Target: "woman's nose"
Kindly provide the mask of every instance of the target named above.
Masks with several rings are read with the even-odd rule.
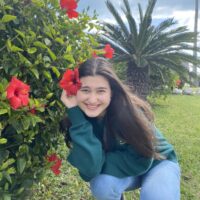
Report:
[[[98,98],[96,94],[91,94],[88,99],[89,103],[96,103],[98,100]]]

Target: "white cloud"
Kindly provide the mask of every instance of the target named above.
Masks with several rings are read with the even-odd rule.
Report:
[[[194,29],[194,13],[195,1],[193,0],[159,0],[161,1],[157,1],[153,14],[153,18],[162,20],[173,17],[178,21],[179,25],[186,25],[192,32]],[[105,4],[105,0],[99,0],[97,4],[96,1],[92,0],[79,1],[80,9],[84,7],[90,6],[91,10],[91,11],[95,9],[99,15],[99,18],[105,20],[109,22],[114,23],[114,20],[108,9]],[[138,9],[137,4],[140,3],[144,12],[145,8],[146,9],[148,2],[147,0],[129,0],[133,14],[136,19],[138,19]],[[125,7],[123,5],[123,1],[121,0],[111,0],[112,3],[114,3],[115,7],[119,9],[121,12],[121,7]],[[200,17],[199,20],[199,24],[198,29],[200,29]]]

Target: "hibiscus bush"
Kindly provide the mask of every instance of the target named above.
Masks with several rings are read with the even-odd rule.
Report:
[[[59,128],[59,122],[63,117],[65,109],[60,100],[60,95],[61,91],[59,83],[66,68],[73,68],[83,61],[90,57],[94,47],[98,46],[95,36],[87,33],[90,29],[98,28],[93,21],[96,17],[90,17],[84,12],[80,14],[76,10],[78,1],[73,0],[64,0],[59,2],[58,0],[0,0],[0,103],[0,199],[6,200],[13,199],[25,199],[27,193],[33,184],[42,178],[45,170],[51,169],[57,176],[60,172],[61,160],[57,148],[59,143],[63,141]]]

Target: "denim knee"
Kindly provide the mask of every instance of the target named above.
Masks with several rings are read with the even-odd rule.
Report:
[[[103,175],[99,175],[91,180],[90,183],[90,188],[93,196],[98,200],[120,200],[121,194],[116,184],[115,177],[109,176],[110,175],[105,175],[101,174]]]
[[[170,161],[166,160],[165,160],[148,172],[144,177],[143,183],[142,184],[140,200],[159,200],[161,199],[164,200],[180,200],[180,170],[179,165]]]

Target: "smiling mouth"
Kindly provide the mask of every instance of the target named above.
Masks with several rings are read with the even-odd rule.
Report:
[[[90,105],[86,104],[87,109],[92,110],[96,110],[99,106],[100,105],[96,105],[94,106],[95,105]]]

